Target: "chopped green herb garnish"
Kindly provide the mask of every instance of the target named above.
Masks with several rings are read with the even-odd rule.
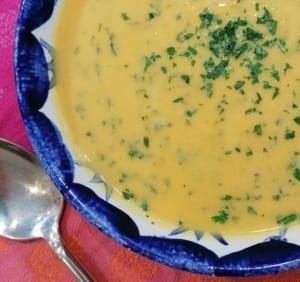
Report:
[[[257,31],[250,27],[246,27],[248,28],[244,29],[244,35],[247,40],[251,41],[255,41],[259,40],[263,38],[263,34],[261,32]]]
[[[134,194],[132,192],[131,193],[129,189],[124,189],[126,190],[122,191],[123,198],[126,200],[129,200],[134,198]]]
[[[277,30],[277,21],[274,20],[271,14],[268,9],[264,7],[264,14],[260,17],[257,18],[257,24],[265,24],[267,27],[269,32],[273,35],[275,35]]]
[[[190,84],[190,76],[186,74],[183,74],[180,76],[183,81],[187,84]]]
[[[225,224],[228,220],[229,217],[228,210],[229,209],[225,208],[221,210],[220,210],[218,214],[214,216],[212,216],[212,220],[216,223],[221,224]]]
[[[231,200],[234,198],[232,196],[227,194],[228,195],[225,195],[222,199],[222,200],[227,201]]]
[[[276,45],[278,41],[278,40],[277,38],[273,38],[275,39],[267,40],[261,45],[268,48],[270,48],[276,46]]]
[[[208,83],[205,83],[201,89],[202,91],[203,89],[206,93],[208,97],[212,97],[213,91],[213,84],[210,82],[206,82]]]
[[[257,213],[253,207],[252,206],[248,206],[247,208],[247,212],[251,215],[257,215]]]
[[[252,108],[250,108],[245,111],[245,114],[248,115],[254,113],[258,112],[256,111],[258,110],[254,107]]]
[[[263,48],[264,47],[260,45],[256,45],[254,50],[254,54],[255,54],[257,60],[262,60],[268,56],[268,54],[267,50]]]
[[[125,21],[131,20],[130,19],[126,12],[123,12],[121,15],[122,19]]]
[[[144,211],[148,211],[149,207],[148,208],[148,203],[146,201],[142,201],[140,205],[141,209]]]
[[[177,34],[176,39],[177,41],[181,43],[185,41],[190,40],[194,35],[194,33],[185,32],[181,32]]]
[[[199,18],[201,19],[201,26],[200,26],[202,29],[207,28],[211,26],[214,19],[215,19],[215,15],[208,11],[208,9],[204,9],[204,11],[199,14]]]
[[[167,72],[167,67],[163,66],[162,65],[161,70],[164,74],[167,74],[168,70]]]
[[[266,89],[271,89],[272,87],[269,81],[263,81],[263,88]]]
[[[186,109],[185,114],[188,118],[190,118],[198,111],[194,110],[187,110]]]
[[[263,70],[263,66],[260,62],[254,63],[251,61],[247,61],[246,65],[247,67],[250,71],[250,78],[253,84],[258,83],[259,81],[259,76],[262,72]]]
[[[221,76],[222,75],[224,75],[229,62],[227,59],[223,60],[222,60],[217,64],[216,65],[213,59],[214,58],[209,58],[208,60],[204,62],[204,66],[207,72],[205,76],[206,78],[214,80]]]
[[[286,63],[284,70],[284,74],[285,73],[289,70],[294,68],[290,65],[291,64]]]
[[[198,51],[194,48],[190,46],[188,46],[188,49],[187,49],[189,53],[193,55],[197,55],[198,53]]]
[[[235,47],[232,52],[233,56],[237,59],[243,54],[247,51],[249,50],[249,44],[245,42],[243,43],[239,46],[235,46]]]
[[[253,129],[253,131],[256,135],[261,136],[263,132],[262,127],[262,125],[260,124],[256,124]]]
[[[145,55],[144,71],[145,73],[151,65],[158,59],[161,57],[161,56],[155,53],[152,53],[152,55],[150,57],[146,56]]]
[[[255,3],[255,10],[258,12],[260,9],[259,3],[257,3],[259,2]]]
[[[129,157],[133,159],[142,159],[144,156],[144,154],[138,150],[134,148],[131,148],[128,152]]]
[[[246,156],[249,157],[253,155],[253,151],[250,149],[248,149],[246,153]]]
[[[275,87],[274,90],[272,97],[272,99],[274,99],[279,95],[280,91],[281,90],[277,87]]]
[[[184,98],[183,97],[179,97],[175,99],[174,98],[173,103],[183,103],[184,102]]]
[[[285,134],[284,136],[286,140],[294,139],[295,137],[295,131],[293,130],[286,129]]]
[[[176,49],[173,47],[168,47],[166,50],[167,54],[171,57],[173,57],[176,53]]]
[[[281,195],[280,194],[276,194],[272,196],[272,199],[275,201],[279,201],[281,199]]]
[[[300,168],[295,168],[293,174],[294,177],[299,181],[300,181]]]
[[[245,84],[245,81],[240,80],[236,81],[236,82],[234,86],[235,89],[238,90],[242,88]]]
[[[272,77],[277,81],[280,81],[280,76],[278,70],[276,70],[274,65],[272,65],[271,72]]]
[[[280,39],[278,40],[277,41],[277,45],[280,50],[282,53],[286,53],[288,50],[286,46],[287,45],[285,41],[281,39]]]
[[[143,143],[146,148],[149,148],[150,144],[150,140],[149,137],[145,136],[143,139]]]
[[[110,43],[110,47],[113,54],[114,55],[116,56],[117,54],[116,42],[114,33],[110,33],[109,37]]]
[[[284,216],[279,216],[277,219],[277,224],[281,224],[286,225],[296,221],[298,218],[297,214],[293,214],[295,213]]]
[[[298,116],[294,118],[294,120],[299,126],[300,124],[300,116]]]
[[[124,183],[128,177],[129,176],[125,173],[122,173],[119,179],[119,183]]]
[[[160,15],[160,11],[155,10],[157,11],[152,11],[148,13],[147,19],[150,20],[152,20]]]
[[[261,94],[260,96],[260,92],[259,94],[257,91],[256,96],[255,104],[260,104],[262,100],[263,100]]]

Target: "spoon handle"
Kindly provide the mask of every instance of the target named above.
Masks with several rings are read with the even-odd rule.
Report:
[[[60,259],[79,282],[89,282],[93,281],[87,273],[71,255],[65,248],[62,243],[58,231],[54,230],[48,235],[50,236],[44,236],[44,239],[47,241],[54,252]]]
[[[61,250],[57,253],[56,253],[59,257],[64,263],[67,267],[73,274],[78,281],[83,282],[89,282],[93,280],[90,278],[89,277],[85,270],[78,264],[66,250],[63,252],[62,253]]]

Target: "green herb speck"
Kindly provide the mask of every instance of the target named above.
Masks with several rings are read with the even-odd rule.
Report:
[[[148,203],[146,201],[142,201],[140,205],[141,209],[144,211],[148,211],[149,207],[148,208]]]
[[[124,21],[126,21],[130,20],[130,19],[126,12],[122,12],[124,13],[121,13],[121,16]]]
[[[295,131],[294,130],[286,129],[284,137],[286,140],[290,140],[295,138]]]
[[[176,53],[176,49],[173,47],[168,47],[166,50],[167,54],[171,57],[175,55]]]
[[[300,181],[300,168],[295,168],[293,174],[294,177],[299,181]]]
[[[253,129],[253,131],[256,135],[261,136],[263,132],[262,127],[262,125],[260,124],[256,124]]]
[[[294,118],[295,123],[299,125],[300,125],[300,116],[298,116]]]
[[[211,217],[214,222],[220,224],[224,224],[228,221],[229,217],[228,210],[229,209],[225,208],[221,210],[220,210],[217,215]]]
[[[279,216],[277,219],[277,224],[281,224],[286,225],[291,223],[297,220],[298,217],[297,214],[293,213],[294,214],[290,214],[285,216]]]
[[[180,77],[186,84],[190,84],[190,76],[186,74],[182,74]]]
[[[122,191],[122,195],[125,200],[129,200],[134,198],[134,194],[132,192],[131,193],[129,189],[124,189],[126,190]]]
[[[245,81],[240,80],[236,81],[236,82],[234,86],[235,89],[238,90],[242,88],[245,84]]]
[[[149,148],[150,144],[150,140],[149,137],[145,136],[143,139],[143,143],[146,148]]]

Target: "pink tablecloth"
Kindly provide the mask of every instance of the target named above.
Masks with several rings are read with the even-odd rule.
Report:
[[[71,207],[67,204],[61,224],[61,234],[68,247],[93,277],[95,281],[110,281],[131,282],[154,281],[175,282],[180,281],[184,282],[201,281],[225,281],[229,282],[236,281],[300,281],[300,270],[295,270],[280,274],[253,278],[220,278],[198,275],[176,270],[149,260],[121,246],[106,236],[89,223]],[[21,0],[0,0],[0,137],[8,139],[23,146],[32,151],[30,143],[24,129],[17,105],[13,71],[13,41],[16,19]],[[46,242],[39,240],[27,242],[17,242],[0,238],[0,281],[74,281],[73,277],[51,251]]]

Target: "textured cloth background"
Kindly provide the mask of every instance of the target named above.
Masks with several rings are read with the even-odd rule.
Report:
[[[61,232],[63,239],[68,247],[93,277],[95,281],[146,282],[190,282],[201,281],[228,282],[239,281],[244,282],[261,281],[300,282],[300,270],[295,270],[280,274],[251,278],[209,277],[180,271],[158,264],[132,252],[116,243],[92,226],[71,207],[67,203],[61,224]],[[18,10],[21,0],[0,0],[0,137],[8,139],[32,151],[31,146],[24,129],[17,104],[15,91],[13,67],[13,41]],[[75,281],[63,265],[54,255],[45,241],[39,240],[23,242],[17,242],[0,238],[0,281],[44,281]]]

